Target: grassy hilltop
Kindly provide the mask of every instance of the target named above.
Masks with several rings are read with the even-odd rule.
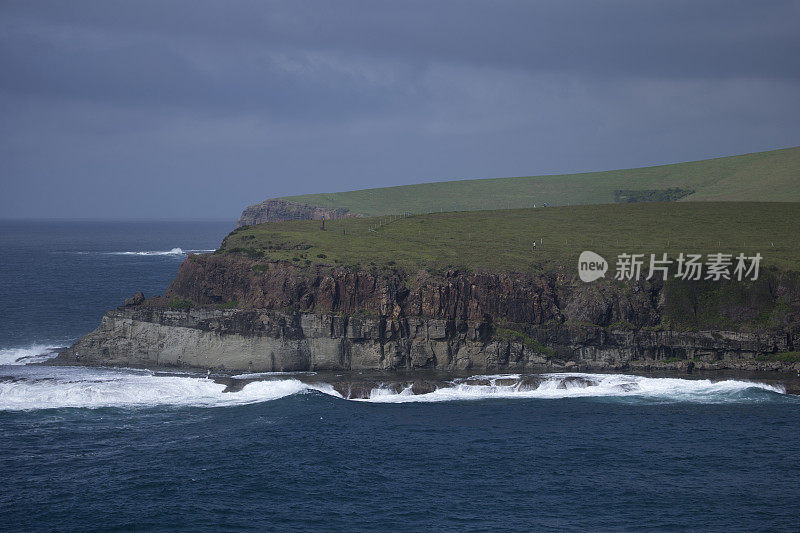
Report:
[[[546,203],[551,206],[612,203],[635,200],[678,201],[737,201],[800,202],[800,147],[684,163],[641,168],[577,174],[451,181],[333,193],[312,194],[284,197],[280,199],[314,206],[348,209],[352,212],[372,216],[409,212],[418,213],[526,208]]]
[[[618,253],[668,253],[674,258],[679,253],[760,253],[764,258],[762,264],[800,271],[800,203],[711,202],[681,203],[670,202],[537,208],[490,211],[435,213],[402,217],[351,218],[326,222],[326,231],[321,230],[319,221],[279,222],[239,228],[226,238],[218,253],[245,253],[255,258],[290,260],[300,265],[325,264],[438,269],[450,266],[507,271],[525,271],[555,265],[575,267],[579,253],[586,249],[602,254],[613,265]],[[531,245],[535,239],[538,244],[534,252]]]

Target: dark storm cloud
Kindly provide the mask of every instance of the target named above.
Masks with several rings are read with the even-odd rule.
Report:
[[[587,170],[660,163],[800,144],[800,2],[705,1],[399,2],[158,2],[5,2],[0,7],[0,167],[4,192],[0,204],[3,216],[234,216],[242,206],[267,196],[416,182],[422,180]]]

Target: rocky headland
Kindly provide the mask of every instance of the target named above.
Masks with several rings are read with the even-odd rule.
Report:
[[[140,294],[106,314],[98,328],[61,353],[53,363],[206,369],[225,372],[322,371],[436,372],[455,375],[466,372],[516,373],[565,370],[630,372],[664,370],[687,372],[720,370],[800,372],[796,351],[800,348],[800,285],[798,273],[766,270],[756,283],[645,282],[627,283],[601,280],[587,285],[561,269],[521,273],[473,271],[453,268],[438,272],[322,265],[302,266],[286,261],[262,261],[237,252],[188,256],[165,295],[145,299]]]

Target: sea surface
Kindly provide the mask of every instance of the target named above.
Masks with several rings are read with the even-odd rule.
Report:
[[[233,225],[219,222],[0,222],[0,529],[9,531],[296,530],[355,531],[374,530],[465,530],[640,531],[644,530],[797,531],[800,526],[800,401],[777,386],[737,379],[713,380],[614,375],[549,374],[534,386],[522,386],[522,376],[487,376],[456,380],[429,394],[418,395],[377,387],[368,399],[350,400],[308,374],[267,377],[233,393],[207,377],[188,374],[161,375],[144,370],[38,366],[44,352],[71,342],[98,325],[102,313],[141,289],[147,295],[163,293],[188,251],[213,250]]]

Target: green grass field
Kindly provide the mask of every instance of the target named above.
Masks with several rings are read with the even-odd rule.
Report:
[[[240,228],[227,237],[218,253],[245,253],[258,258],[293,261],[301,265],[320,264],[362,266],[441,269],[452,266],[499,271],[529,271],[560,265],[575,269],[580,251],[591,250],[605,256],[613,269],[618,253],[669,253],[671,258],[679,253],[762,253],[764,265],[800,271],[800,203],[711,202],[673,203],[641,203],[441,213],[403,217],[353,218],[326,222],[326,231],[321,230],[319,221],[278,222]]]
[[[371,216],[409,212],[416,213],[527,208],[546,203],[551,206],[614,203],[616,190],[659,190],[678,188],[696,191],[679,201],[743,201],[800,202],[800,147],[692,162],[633,169],[578,174],[451,181],[333,193],[314,194],[286,197],[282,199],[317,206],[346,208],[355,213]]]

